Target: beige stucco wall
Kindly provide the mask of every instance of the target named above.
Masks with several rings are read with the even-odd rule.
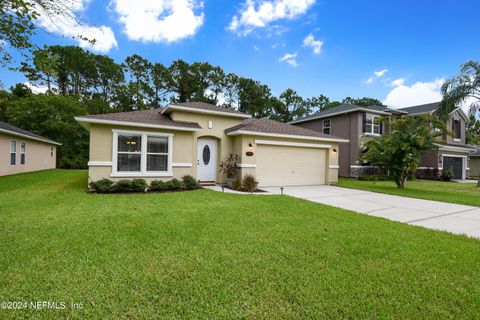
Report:
[[[139,131],[169,133],[173,133],[173,175],[168,177],[151,177],[145,178],[149,183],[153,180],[169,180],[174,177],[178,179],[187,174],[197,177],[197,141],[201,138],[214,138],[217,142],[217,183],[225,183],[227,177],[218,171],[220,163],[230,152],[240,155],[240,165],[256,165],[256,148],[255,139],[316,144],[327,144],[333,146],[327,151],[326,170],[326,183],[336,183],[338,176],[338,144],[334,143],[301,139],[291,139],[255,136],[226,136],[225,129],[241,124],[242,118],[229,117],[176,111],[171,114],[173,120],[196,122],[203,128],[199,131],[192,132],[146,128],[141,128],[130,126],[90,125],[90,162],[107,163],[112,163],[112,148],[113,136],[112,129],[132,131]],[[126,178],[111,177],[112,166],[106,165],[89,166],[89,181],[95,181],[105,178],[117,180]],[[239,168],[240,177],[249,174],[255,175],[255,168]],[[245,154],[251,143],[254,155],[250,157]],[[192,167],[176,167],[175,164],[182,164],[189,163]],[[292,151],[292,147],[283,147],[287,154]],[[212,127],[208,128],[210,120]],[[336,153],[331,150],[337,149]]]
[[[38,141],[3,133],[0,133],[0,176],[26,172],[38,171],[41,170],[52,169],[56,167],[56,146]],[[16,140],[16,165],[10,165],[10,140]],[[25,165],[20,164],[20,146],[22,142],[26,142]],[[53,148],[53,157],[51,154],[51,148]]]
[[[165,133],[173,133],[173,164],[180,163],[191,163],[192,167],[177,167],[173,166],[173,175],[169,177],[150,177],[146,178],[147,182],[154,180],[170,180],[174,177],[178,179],[187,174],[196,177],[196,170],[193,170],[193,166],[197,162],[192,159],[193,141],[191,132],[161,130],[149,128],[141,128],[129,126],[123,126],[99,125],[95,124],[90,126],[90,153],[89,162],[112,162],[113,134],[112,129],[131,131]],[[96,181],[105,178],[114,180],[126,179],[118,177],[111,177],[112,169],[112,165],[89,165],[89,181]]]

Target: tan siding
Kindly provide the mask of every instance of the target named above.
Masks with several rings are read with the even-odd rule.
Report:
[[[16,136],[0,133],[0,176],[26,172],[39,171],[39,170],[52,169],[56,167],[56,146]],[[16,151],[16,165],[10,165],[10,140],[14,140],[17,142]],[[24,165],[20,164],[20,148],[21,142],[26,142],[26,160]],[[51,148],[53,148],[53,157],[51,154]]]

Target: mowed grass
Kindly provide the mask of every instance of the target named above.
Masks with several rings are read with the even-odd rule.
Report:
[[[340,178],[337,186],[370,191],[415,198],[461,204],[475,206],[480,206],[480,190],[475,183],[464,183],[424,180],[407,181],[405,189],[399,189],[393,181],[380,181],[376,182],[370,181],[359,181],[354,179]]]
[[[54,301],[68,303],[65,310],[0,310],[0,319],[36,318],[105,319],[204,318],[262,318],[277,319],[324,318],[471,319],[480,317],[480,241],[358,214],[285,196],[233,195],[204,190],[164,194],[98,195],[85,193],[87,175],[85,171],[55,170],[0,178],[0,301]],[[71,310],[71,302],[82,304],[82,310]]]

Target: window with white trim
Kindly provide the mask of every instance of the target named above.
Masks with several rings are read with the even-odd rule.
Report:
[[[329,119],[325,119],[327,120],[323,120],[323,133],[326,134],[330,135],[331,131],[331,120]]]
[[[20,163],[21,165],[25,165],[26,161],[26,144],[25,142],[21,142],[20,147]]]
[[[130,131],[121,131],[113,130],[113,175],[122,176],[170,176],[172,173],[172,134],[157,133]]]
[[[147,171],[168,171],[168,137],[147,136]]]
[[[15,140],[11,140],[10,143],[10,164],[12,165],[16,165],[16,142]]]
[[[363,132],[368,134],[372,134],[377,135],[381,134],[381,124],[379,120],[380,117],[372,114],[366,113],[364,116],[364,123],[363,128],[364,128]]]

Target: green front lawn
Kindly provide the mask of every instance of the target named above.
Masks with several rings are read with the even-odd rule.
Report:
[[[376,182],[370,181],[360,181],[353,179],[340,178],[337,186],[351,188],[402,196],[416,198],[454,203],[475,206],[480,206],[480,188],[477,188],[476,183],[462,183],[424,180],[407,181],[406,188],[402,189],[397,188],[394,182],[388,181],[380,181]]]
[[[52,301],[68,303],[65,310],[0,310],[0,319],[34,318],[38,319],[67,318],[89,319],[218,318],[298,318],[390,318],[407,319],[480,318],[480,241],[358,214],[285,196],[223,194],[206,190],[166,194],[98,195],[84,193],[87,175],[85,171],[49,171],[0,178],[0,301]],[[73,310],[69,307],[71,302],[83,305],[81,310]]]

